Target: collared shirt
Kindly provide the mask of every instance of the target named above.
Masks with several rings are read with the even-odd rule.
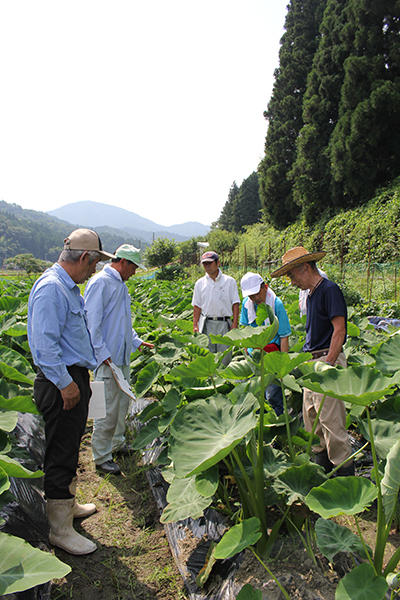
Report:
[[[91,278],[86,286],[84,297],[88,324],[92,342],[98,364],[110,357],[117,366],[130,365],[130,356],[143,342],[132,328],[132,322],[129,292],[118,271],[107,263],[102,270]]]
[[[224,274],[220,270],[215,280],[207,274],[206,274],[195,283],[192,301],[192,305],[201,308],[203,314],[207,316],[216,317],[233,316],[232,305],[240,302],[236,281],[231,277]]]
[[[36,281],[31,290],[28,303],[28,339],[34,362],[49,380],[61,390],[73,381],[67,370],[67,366],[77,365],[91,369],[96,368],[96,360],[87,327],[83,300],[79,288],[66,271],[60,264],[55,263]]]

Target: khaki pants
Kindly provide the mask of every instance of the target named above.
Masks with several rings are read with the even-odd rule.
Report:
[[[330,461],[336,466],[345,460],[352,452],[348,434],[345,426],[346,420],[346,411],[343,401],[327,396],[324,403],[316,428],[315,433],[319,438],[319,445],[313,447],[313,452],[318,453],[326,450]],[[303,416],[305,428],[310,433],[321,402],[324,395],[304,388],[303,393]],[[347,365],[345,355],[340,353],[335,364],[345,367]]]

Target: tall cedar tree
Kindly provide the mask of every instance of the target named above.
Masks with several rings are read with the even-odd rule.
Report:
[[[339,119],[332,134],[329,146],[332,176],[331,195],[335,206],[349,207],[361,204],[370,198],[378,185],[386,183],[400,174],[400,80],[400,2],[391,0],[351,0],[349,15],[350,27],[355,30],[354,46],[351,55],[344,61],[344,76],[339,107]]]
[[[215,223],[219,229],[230,231],[234,231],[234,224],[233,209],[234,201],[239,192],[239,188],[234,180],[229,191],[228,195],[228,199],[225,204],[222,210],[221,214],[219,218]]]
[[[330,137],[338,121],[338,111],[344,75],[344,63],[352,50],[354,38],[354,30],[349,19],[349,2],[345,0],[328,0],[320,28],[321,39],[314,57],[312,68],[308,78],[303,105],[303,115],[304,125],[299,134],[297,142],[297,156],[290,175],[293,181],[293,198],[301,208],[308,223],[315,222],[331,204],[329,193],[330,187],[330,168],[329,145]]]
[[[282,228],[295,220],[299,212],[299,208],[292,198],[292,183],[287,176],[295,160],[296,148],[296,140],[303,125],[302,106],[308,73],[311,69],[312,61],[319,42],[319,29],[327,0],[291,0],[285,22],[285,33],[282,38],[279,56],[279,67],[275,72],[275,81],[272,95],[267,110],[264,114],[269,123],[265,146],[265,156],[259,165],[260,187],[260,194],[266,219],[278,228]]]
[[[250,176],[243,181],[235,198],[233,204],[233,231],[241,233],[246,225],[250,225],[260,221],[260,210],[261,208],[259,194],[259,180],[256,172],[253,172]]]

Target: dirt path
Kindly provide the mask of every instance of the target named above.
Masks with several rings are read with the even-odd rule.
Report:
[[[95,470],[90,448],[91,427],[88,427],[81,446],[77,499],[81,502],[95,502],[99,512],[78,524],[76,529],[97,543],[99,549],[91,555],[76,558],[56,548],[56,555],[72,567],[72,571],[66,578],[54,582],[51,596],[52,600],[60,599],[87,600],[148,600],[152,599],[173,600],[186,600],[182,581],[171,554],[143,468],[137,465],[134,456],[118,460],[123,472],[120,476],[101,475]]]

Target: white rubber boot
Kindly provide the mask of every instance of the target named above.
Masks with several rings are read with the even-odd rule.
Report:
[[[73,528],[73,510],[75,498],[69,499],[47,499],[46,506],[47,515],[50,526],[49,540],[51,544],[60,548],[73,555],[83,555],[93,553],[97,548],[96,544],[78,533]]]
[[[73,518],[84,518],[89,516],[95,513],[97,510],[96,504],[92,503],[80,504],[75,500],[73,510]],[[72,480],[69,486],[69,490],[71,494],[75,499],[76,494],[77,482],[77,477],[75,476]]]

